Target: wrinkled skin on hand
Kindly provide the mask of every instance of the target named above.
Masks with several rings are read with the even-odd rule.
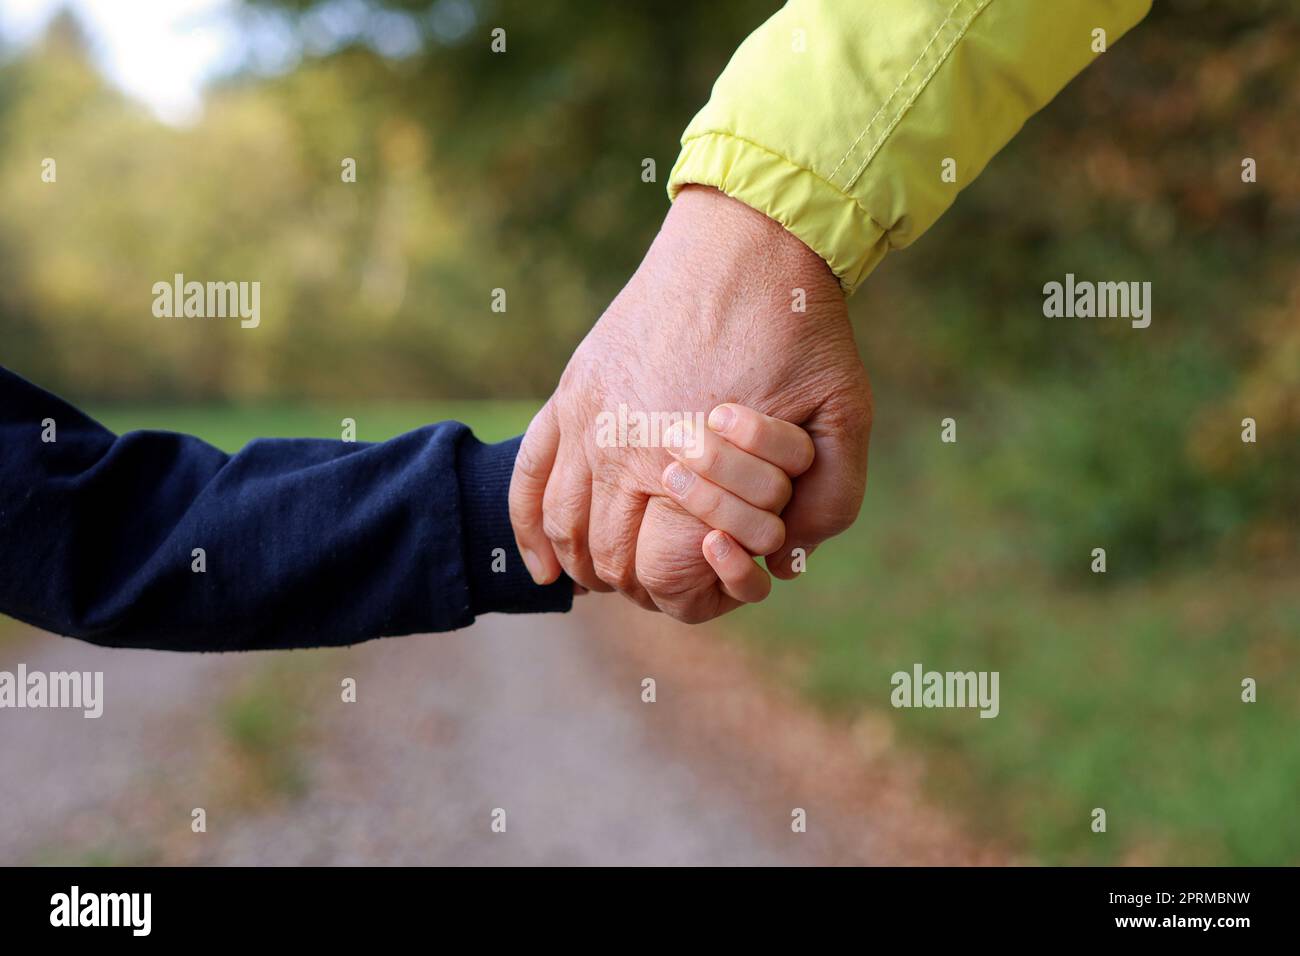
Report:
[[[794,496],[784,511],[786,540],[771,542],[766,564],[775,576],[790,579],[793,548],[811,548],[848,527],[858,514],[865,486],[872,407],[868,379],[857,352],[841,288],[823,261],[778,223],[714,190],[689,186],[679,195],[641,266],[574,353],[556,390],[530,426],[516,464],[509,500],[517,541],[536,580],[553,581],[562,568],[579,584],[591,590],[617,590],[641,605],[692,623],[707,620],[738,606],[722,589],[700,550],[709,527],[680,508],[665,492],[659,477],[671,458],[662,447],[598,447],[596,426],[601,412],[616,413],[620,404],[648,413],[707,412],[721,402],[737,402],[807,428],[817,453],[812,468],[794,481]],[[792,311],[797,288],[806,293],[806,312]]]

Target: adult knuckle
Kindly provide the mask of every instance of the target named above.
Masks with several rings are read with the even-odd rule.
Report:
[[[565,516],[547,512],[542,521],[543,532],[555,548],[570,552],[576,552],[580,545],[580,538],[575,524]]]
[[[592,560],[595,573],[600,580],[621,592],[628,593],[639,590],[636,572],[633,562],[624,556],[616,552],[593,547]]]
[[[690,565],[670,561],[660,557],[650,559],[639,559],[636,564],[636,578],[649,594],[659,602],[674,602],[679,596],[687,593],[697,586],[695,568]]]

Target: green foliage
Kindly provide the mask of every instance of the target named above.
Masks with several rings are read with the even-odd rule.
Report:
[[[747,640],[772,652],[807,693],[833,711],[851,716],[863,710],[889,713],[905,744],[925,751],[932,795],[973,829],[1045,863],[1296,864],[1300,859],[1300,819],[1294,812],[1294,782],[1300,774],[1300,750],[1291,743],[1300,713],[1300,602],[1293,564],[1274,569],[1210,561],[1137,580],[1130,566],[1144,558],[1111,546],[1104,584],[1089,572],[1091,540],[1076,541],[1071,556],[1039,548],[1040,516],[1028,509],[1008,509],[997,484],[982,478],[986,467],[977,423],[960,424],[957,445],[940,444],[937,413],[902,411],[888,387],[877,398],[894,409],[876,444],[868,494],[860,520],[849,533],[817,549],[799,580],[777,587],[768,602],[735,618]],[[891,710],[890,676],[919,662],[931,670],[999,670],[1001,714],[989,721],[970,710]],[[1042,468],[1053,449],[1019,445],[1021,468]],[[1107,808],[1109,832],[1103,837],[1089,831],[1089,814],[1096,805]],[[1242,703],[1240,680],[1248,675],[1260,682],[1259,702]],[[1107,487],[1101,482],[1067,504],[1088,510]],[[1094,522],[1123,495],[1102,496]],[[1004,463],[1017,453],[1009,448],[997,451]]]
[[[531,397],[550,391],[573,348],[635,266],[667,208],[664,186],[681,130],[738,42],[772,7],[732,0],[679,6],[669,18],[658,5],[574,2],[559,16],[550,6],[519,2],[481,6],[473,33],[445,44],[429,37],[418,56],[392,62],[359,42],[307,59],[281,76],[236,75],[211,94],[204,116],[192,129],[166,128],[108,90],[95,73],[73,23],[63,17],[42,44],[0,65],[0,207],[0,325],[9,364],[40,382],[83,399],[178,399]],[[152,284],[180,272],[198,280],[260,280],[264,323],[255,331],[207,321],[157,319],[150,313]],[[493,55],[488,47],[488,17],[510,23],[508,55]],[[49,155],[60,164],[57,185],[39,182],[40,160]],[[489,311],[492,288],[508,292],[507,313]],[[657,182],[641,182],[642,158],[657,160]],[[340,181],[343,158],[357,160],[357,182]],[[286,28],[303,34],[308,27],[291,15]]]
[[[1269,560],[1296,554],[1300,533],[1300,271],[1300,178],[1292,174],[1300,131],[1300,9],[1290,3],[1223,4],[1159,3],[1149,18],[1076,80],[1003,151],[933,230],[908,251],[893,254],[858,296],[869,368],[880,380],[946,414],[978,416],[979,426],[963,429],[965,449],[986,458],[979,473],[996,500],[1030,519],[1029,539],[1052,568],[1065,575],[1085,542],[1119,553],[1115,576],[1147,574],[1171,561],[1203,560],[1209,550]],[[1069,272],[1085,280],[1151,281],[1153,324],[1140,331],[1121,320],[1044,318],[1042,287]],[[1249,416],[1259,423],[1258,444],[1241,443],[1241,421]],[[1241,181],[1244,157],[1257,161],[1258,182]]]
[[[357,441],[382,441],[433,422],[452,420],[466,423],[481,441],[497,442],[523,433],[536,409],[535,402],[464,401],[427,403],[363,403],[317,405],[273,404],[213,406],[109,405],[91,407],[95,418],[116,433],[144,429],[176,431],[196,435],[227,452],[235,452],[255,438],[302,437],[340,439],[343,418],[355,420]]]

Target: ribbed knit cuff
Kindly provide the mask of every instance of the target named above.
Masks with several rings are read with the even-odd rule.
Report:
[[[467,433],[460,443],[457,456],[465,571],[470,593],[470,611],[475,615],[492,612],[525,613],[568,611],[572,604],[572,582],[565,574],[549,586],[538,586],[531,579],[516,546],[508,511],[508,493],[515,460],[522,436],[495,444],[484,444]]]

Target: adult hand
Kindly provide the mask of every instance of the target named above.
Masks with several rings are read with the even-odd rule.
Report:
[[[732,610],[738,602],[723,592],[700,547],[710,529],[678,506],[660,481],[670,454],[658,447],[601,447],[596,438],[599,413],[617,414],[620,404],[644,413],[706,413],[721,402],[736,402],[805,427],[817,448],[813,466],[795,481],[793,496],[784,512],[785,540],[771,534],[751,544],[777,577],[792,578],[791,555],[797,547],[807,551],[848,527],[857,517],[865,486],[871,414],[870,388],[856,349],[842,291],[823,260],[775,221],[713,189],[692,186],[682,190],[639,269],[574,353],[555,392],[530,425],[517,459],[510,492],[510,511],[518,546],[535,580],[548,584],[564,570],[581,586],[600,591],[616,589],[643,606],[692,623]]]

